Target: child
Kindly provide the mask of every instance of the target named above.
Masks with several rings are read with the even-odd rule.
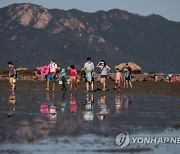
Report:
[[[67,74],[65,69],[62,69],[61,73],[60,74],[61,79],[63,87],[62,86],[62,90],[67,90],[66,87],[67,78]]]
[[[71,87],[71,91],[74,86],[76,91],[77,90],[76,83],[77,75],[77,71],[74,65],[72,65],[69,67],[70,71],[71,82],[70,89]]]
[[[123,82],[123,78],[121,73],[119,69],[117,67],[116,69],[116,75],[115,80],[115,84],[114,91],[118,86],[120,91],[120,84],[122,80]]]

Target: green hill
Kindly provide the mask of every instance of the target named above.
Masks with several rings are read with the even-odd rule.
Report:
[[[179,60],[180,54],[180,23],[176,22],[170,21],[158,15],[141,16],[116,9],[108,11],[100,11],[93,13],[88,13],[73,9],[67,11],[55,9],[50,10],[40,6],[29,4],[14,4],[0,9],[0,53],[1,57],[0,64],[0,68],[7,69],[6,63],[10,60],[14,62],[17,67],[35,68],[39,66],[47,64],[52,58],[56,58],[57,63],[62,67],[74,64],[78,67],[81,68],[86,59],[87,56],[91,56],[95,63],[102,59],[106,60],[108,65],[112,67],[120,63],[132,61],[141,66],[143,72],[148,72],[152,71],[159,72],[167,72],[172,71],[176,73],[180,73],[180,64]]]

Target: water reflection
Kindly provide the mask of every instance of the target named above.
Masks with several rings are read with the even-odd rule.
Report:
[[[132,103],[130,96],[124,96],[125,106],[125,110],[128,111]]]
[[[116,114],[120,114],[121,109],[122,107],[122,103],[123,101],[120,95],[116,95],[115,98],[115,108]]]
[[[72,113],[76,113],[77,109],[77,103],[76,102],[77,94],[71,93],[70,96],[70,112]]]
[[[98,113],[97,111],[97,116],[99,120],[105,120],[103,119],[107,116],[106,115],[110,114],[110,110],[107,105],[106,102],[106,97],[104,94],[103,97],[102,95],[98,101],[98,107],[100,111]]]
[[[115,108],[116,114],[120,114],[122,111],[123,109],[123,107],[128,114],[128,111],[132,103],[130,96],[124,95],[125,96],[121,96],[120,94],[116,95],[115,96]]]
[[[93,94],[91,94],[87,93],[86,98],[85,104],[84,102],[82,105],[82,110],[83,116],[85,121],[93,121],[94,119],[94,109],[93,111],[94,98]]]
[[[46,102],[43,102],[40,106],[40,110],[41,114],[42,114],[48,117],[50,121],[49,121],[51,125],[52,128],[56,127],[57,121],[57,108],[55,104],[55,93],[52,94],[52,100],[50,97],[50,93],[47,92],[46,95]]]
[[[67,101],[66,100],[66,94],[65,91],[62,95],[61,101],[60,104],[60,108],[62,113],[64,113],[66,108]]]
[[[9,103],[10,107],[9,105],[9,111],[7,115],[8,117],[12,117],[14,114],[16,110],[16,97],[14,92],[12,92],[9,97]]]

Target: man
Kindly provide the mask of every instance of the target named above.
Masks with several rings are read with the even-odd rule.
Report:
[[[86,73],[85,78],[86,84],[87,92],[89,92],[89,87],[91,84],[91,89],[93,93],[94,89],[94,78],[93,77],[94,65],[91,61],[91,58],[89,57],[88,56],[87,61],[84,65],[85,75]]]
[[[50,91],[48,90],[50,90],[49,86],[50,88],[50,79],[53,83],[53,89],[52,89],[54,92],[55,88],[56,75],[57,69],[57,63],[56,65],[55,60],[52,60],[49,65],[48,65],[50,70],[48,75],[47,78],[47,86],[46,90]]]
[[[16,85],[15,87],[16,79],[16,69],[11,61],[8,62],[9,70],[9,81],[12,88],[12,91],[15,91]]]

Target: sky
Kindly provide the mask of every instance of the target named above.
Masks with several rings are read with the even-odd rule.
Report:
[[[162,16],[170,20],[176,21],[180,22],[180,0],[0,0],[0,8],[1,8],[14,3],[31,3],[41,5],[45,7],[50,9],[52,8],[56,8],[66,10],[74,8],[77,9],[87,12],[93,12],[99,10],[108,10],[112,9],[117,8],[121,10],[125,10],[131,13],[135,13],[140,15],[144,15],[157,14]]]

